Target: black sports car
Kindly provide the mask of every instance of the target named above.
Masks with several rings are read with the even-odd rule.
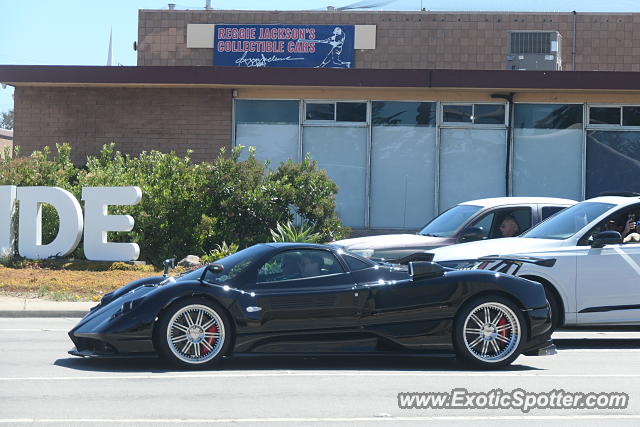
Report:
[[[256,245],[176,278],[167,275],[137,280],[107,295],[68,333],[76,347],[68,353],[79,356],[110,357],[158,354],[179,367],[211,367],[224,356],[243,353],[314,354],[330,353],[453,354],[482,368],[507,366],[520,354],[552,354],[550,310],[541,284],[494,271],[477,270],[455,271],[430,262],[405,260],[407,265],[378,263],[332,246],[295,243],[271,243]]]

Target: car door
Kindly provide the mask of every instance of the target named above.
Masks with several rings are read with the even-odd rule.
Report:
[[[279,332],[283,333],[307,330],[312,330],[318,333],[328,333],[351,328],[357,328],[360,311],[359,300],[353,281],[343,265],[330,250],[305,249],[301,250],[289,250],[277,254],[263,264],[258,270],[256,285],[253,290],[255,306],[252,310],[261,310],[259,332]],[[315,258],[322,264],[319,272],[309,274],[305,274],[299,270],[307,258]]]
[[[594,248],[590,246],[582,246],[577,261],[576,281],[578,324],[618,323],[640,323],[640,243],[632,242],[630,243],[607,245],[602,248]],[[627,209],[621,213],[617,213],[606,219],[604,223],[618,222],[623,223],[618,217],[625,217]],[[589,231],[593,234],[601,229]],[[583,240],[582,244],[589,243]]]
[[[362,312],[362,328],[366,332],[381,336],[400,345],[418,350],[444,346],[450,343],[450,330],[442,319],[453,318],[452,308],[449,302],[455,289],[450,282],[438,277],[416,281],[411,280],[407,272],[384,271],[392,268],[384,267],[377,270],[367,270],[352,272],[359,284],[358,289],[366,299]],[[379,279],[384,275],[386,280]]]

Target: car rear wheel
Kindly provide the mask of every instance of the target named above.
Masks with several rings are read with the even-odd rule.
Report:
[[[518,357],[523,344],[526,340],[526,331],[524,327],[524,319],[517,306],[511,301],[498,295],[478,297],[466,304],[456,317],[454,333],[454,344],[459,358],[477,367],[485,369],[494,369],[509,365]]]
[[[189,298],[178,302],[171,306],[161,316],[155,336],[155,342],[157,350],[163,358],[176,366],[184,368],[207,368],[216,364],[227,351],[231,340],[230,322],[225,312],[213,302],[200,298]]]

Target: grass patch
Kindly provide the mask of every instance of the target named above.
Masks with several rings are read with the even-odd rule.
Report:
[[[21,268],[7,267],[0,265],[0,294],[31,297],[37,297],[61,301],[97,301],[105,294],[114,290],[131,281],[149,276],[158,275],[163,273],[151,266],[131,265],[123,263],[112,263],[126,265],[130,269],[119,269],[124,267],[119,265],[115,268],[111,269],[102,265],[111,263],[100,263],[100,271],[90,271],[86,265],[81,269],[73,261],[74,266],[56,265],[52,269],[37,263]]]

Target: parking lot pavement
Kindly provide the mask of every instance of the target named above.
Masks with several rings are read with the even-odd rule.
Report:
[[[1,361],[0,366],[0,425],[106,425],[169,425],[178,421],[192,425],[382,425],[413,425],[454,423],[479,425],[536,424],[540,423],[598,425],[614,423],[636,425],[640,424],[640,332],[569,331],[558,333],[558,355],[546,357],[520,357],[511,368],[498,371],[472,371],[449,359],[421,358],[340,357],[308,358],[235,358],[224,361],[219,369],[202,371],[175,371],[157,359],[100,360],[75,358],[65,353],[72,345],[66,333],[79,319],[73,318],[0,318]],[[507,392],[517,389],[538,393],[561,389],[570,392],[623,392],[629,396],[628,407],[624,409],[533,409],[527,413],[517,409],[399,409],[398,392],[450,392],[457,387],[475,393],[501,389]]]

